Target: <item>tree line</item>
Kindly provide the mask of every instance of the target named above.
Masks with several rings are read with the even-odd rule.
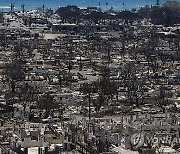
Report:
[[[164,26],[169,26],[180,23],[180,2],[174,1],[167,1],[161,6],[152,6],[146,5],[138,10],[137,11],[131,10],[132,11],[127,10],[116,12],[114,11],[115,14],[111,14],[107,12],[89,10],[85,10],[81,9],[76,6],[74,6],[60,7],[56,12],[62,17],[63,21],[75,22],[77,23],[84,20],[93,21],[96,23],[105,20],[109,19],[110,20],[115,20],[122,19],[126,21],[132,22],[133,21],[141,20],[145,18],[151,19],[152,23],[157,24],[166,25]]]

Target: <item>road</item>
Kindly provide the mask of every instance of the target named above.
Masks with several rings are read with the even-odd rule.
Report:
[[[30,31],[31,33],[35,33],[34,32],[24,25],[22,19],[18,18],[15,14],[9,13],[4,13],[5,24],[6,23],[7,24],[7,28],[12,29],[19,29],[27,31]]]

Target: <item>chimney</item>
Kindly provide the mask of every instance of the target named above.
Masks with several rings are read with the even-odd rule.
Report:
[[[24,154],[28,154],[28,148],[24,148]]]

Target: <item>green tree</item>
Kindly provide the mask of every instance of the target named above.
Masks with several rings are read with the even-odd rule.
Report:
[[[150,14],[151,16],[152,22],[156,24],[162,24],[166,26],[170,26],[175,24],[179,24],[180,22],[180,3],[176,1],[168,1],[163,4],[163,7],[156,8],[152,10]]]
[[[15,85],[17,81],[21,81],[24,80],[25,76],[25,73],[23,68],[19,63],[18,61],[13,61],[12,63],[6,64],[4,69],[4,73],[10,82],[11,86],[12,93],[13,92],[15,92]]]
[[[60,107],[58,103],[57,103],[52,95],[48,94],[44,94],[44,96],[43,94],[39,100],[37,100],[36,104],[38,109],[42,111],[45,110],[45,117],[48,117],[51,111],[53,111],[55,109]]]
[[[21,100],[25,101],[25,103],[30,102],[35,100],[35,92],[36,92],[35,88],[30,85],[27,83],[25,84],[23,84],[20,88],[19,92],[19,96]]]

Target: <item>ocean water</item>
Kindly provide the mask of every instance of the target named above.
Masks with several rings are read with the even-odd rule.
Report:
[[[110,9],[112,6],[114,10],[115,10],[130,9],[135,8],[137,9],[147,4],[149,5],[153,5],[156,4],[156,0],[0,0],[0,11],[2,10],[6,10],[10,9],[10,4],[13,3],[15,4],[15,10],[21,10],[21,5],[24,4],[25,6],[25,10],[32,10],[40,8],[42,8],[43,4],[45,7],[46,8],[55,10],[59,7],[70,5],[76,5],[81,8],[85,8],[89,6],[98,6],[100,2],[102,10],[105,10],[103,11]],[[160,0],[160,4],[162,4],[167,0]],[[179,1],[180,1],[180,0],[176,0]],[[124,2],[124,6],[123,4]]]

